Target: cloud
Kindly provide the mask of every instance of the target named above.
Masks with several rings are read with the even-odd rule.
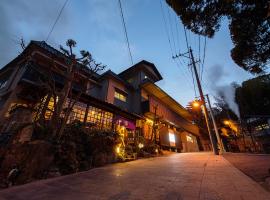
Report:
[[[71,38],[77,41],[77,52],[81,49],[89,50],[93,55],[96,60],[108,65],[109,64],[108,68],[113,68],[113,70],[118,71],[124,67],[130,66],[130,61],[128,54],[120,16],[120,12],[117,1],[99,0],[91,0],[73,1],[69,0],[48,41],[48,43],[56,48],[61,44],[63,45],[67,39]],[[65,0],[46,0],[42,1],[30,0],[2,0],[0,10],[0,63],[0,68],[16,57],[21,50],[19,43],[20,38],[24,38],[27,44],[31,40],[45,40]],[[127,21],[133,12],[130,5],[139,4],[136,1],[128,5],[123,2],[124,13]],[[131,42],[131,48],[134,58],[139,49]]]
[[[7,63],[18,54],[21,50],[18,42],[20,38],[24,38],[26,42],[28,42],[33,39],[40,40],[45,40],[50,29],[60,9],[63,4],[63,1],[52,1],[46,0],[48,1],[24,0],[2,0],[0,10],[0,24],[1,22],[0,31],[0,53],[0,67]],[[67,23],[68,23],[68,19],[67,10],[64,10],[61,17],[61,23],[58,24],[58,32],[64,31]]]

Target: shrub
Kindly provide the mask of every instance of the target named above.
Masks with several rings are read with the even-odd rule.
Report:
[[[62,169],[60,172],[66,174],[89,169],[90,167],[105,165],[103,164],[114,162],[115,158],[115,146],[120,143],[120,137],[118,133],[111,131],[102,130],[94,129],[86,129],[81,122],[77,121],[67,125],[64,131],[61,141],[56,150],[56,158],[57,166]]]

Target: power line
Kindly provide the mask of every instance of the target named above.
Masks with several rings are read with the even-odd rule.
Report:
[[[171,21],[171,17],[169,9],[169,7],[167,7],[167,9],[168,21],[171,33],[172,37],[172,39],[174,47],[174,54],[176,54],[177,53],[176,46],[174,38],[173,27]]]
[[[206,35],[204,38],[204,45],[203,54],[203,58],[201,70],[201,79],[202,81],[204,67],[205,58],[206,52]]]
[[[51,34],[55,27],[55,26],[59,19],[68,1],[69,0],[66,0],[63,5],[53,25],[54,26],[52,26],[50,31],[49,32],[45,41],[47,42]]]
[[[162,0],[160,0],[160,6],[162,14],[162,16],[164,24],[165,32],[167,37],[171,52],[171,56],[175,55],[174,54],[172,46],[172,43],[170,39],[169,33],[167,27],[168,26],[167,23],[165,15],[165,13],[164,9],[162,5]],[[190,87],[192,88],[192,84],[189,79],[188,77],[189,77],[186,72],[181,66],[181,62],[179,58],[180,65],[177,61],[178,60],[173,59],[173,60],[178,68],[182,71],[183,76],[186,78],[187,82],[186,82],[189,86]]]
[[[172,55],[173,56],[172,44],[171,43],[168,30],[167,27],[167,25],[164,12],[162,4],[162,1],[160,0],[160,5],[162,13],[163,20],[165,28],[165,30],[169,44]]]
[[[186,43],[187,51],[189,51],[189,45],[187,37],[187,33],[186,30],[185,25],[183,25],[185,38]]]
[[[118,0],[120,10],[122,22],[123,27],[125,35],[127,45],[130,57],[131,63],[133,66],[133,60],[130,47],[128,36],[127,32],[126,25],[123,13],[122,5],[121,4],[121,0]]]

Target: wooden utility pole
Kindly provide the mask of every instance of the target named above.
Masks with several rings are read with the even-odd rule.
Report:
[[[208,102],[210,114],[212,119],[213,124],[216,136],[217,139],[219,144],[220,150],[222,152],[226,151],[225,150],[224,146],[219,134],[216,123],[215,118],[213,114],[211,105],[210,100],[208,94],[204,95],[206,96]]]
[[[207,110],[205,101],[204,96],[201,85],[197,70],[193,54],[192,50],[189,46],[189,52],[191,60],[191,63],[193,67],[195,75],[198,88],[201,100],[203,104],[202,106],[205,117],[206,124],[208,129],[209,135],[211,142],[214,154],[217,155],[219,154],[216,141],[210,127],[208,111]]]

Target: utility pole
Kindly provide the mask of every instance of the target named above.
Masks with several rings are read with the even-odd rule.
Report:
[[[193,54],[191,47],[189,47],[189,52],[192,63],[193,68],[194,70],[197,83],[199,92],[200,93],[200,97],[203,104],[202,107],[203,107],[203,111],[205,116],[206,123],[208,130],[212,146],[214,154],[217,155],[219,154],[216,141],[213,136],[210,126],[209,121],[209,116],[207,110],[205,101],[204,96],[201,85],[198,74],[194,59]]]
[[[215,119],[213,113],[210,101],[208,94],[204,95],[206,96],[208,102],[210,114],[212,119],[213,124],[216,136],[219,144],[220,150],[222,152],[224,152],[225,151],[223,143],[218,132],[218,131]]]

